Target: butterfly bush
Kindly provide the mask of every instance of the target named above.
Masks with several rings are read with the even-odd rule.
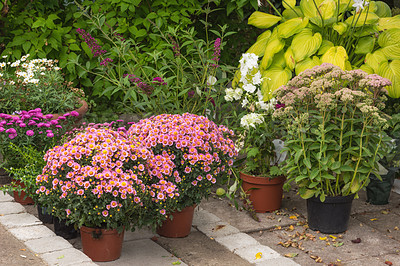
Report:
[[[135,124],[130,127],[127,133],[131,139],[138,138],[143,145],[154,153],[155,158],[163,158],[168,164],[162,164],[160,160],[154,164],[151,171],[151,176],[156,176],[164,180],[175,184],[179,192],[179,197],[176,198],[175,206],[172,210],[177,209],[179,210],[187,206],[200,203],[201,199],[205,197],[209,194],[210,188],[221,177],[225,174],[229,174],[229,166],[232,166],[234,158],[237,154],[231,139],[234,135],[233,131],[223,126],[219,126],[205,117],[187,113],[180,115],[163,114],[144,119]]]
[[[282,121],[287,131],[285,145],[289,155],[285,168],[288,173],[288,188],[291,181],[298,183],[300,195],[304,198],[316,196],[320,197],[322,201],[328,196],[348,195],[356,193],[369,182],[369,173],[377,174],[378,168],[377,162],[385,155],[382,147],[385,143],[383,131],[388,127],[386,115],[382,112],[387,92],[385,87],[391,85],[390,81],[375,74],[368,74],[361,70],[355,70],[345,71],[331,64],[326,63],[303,72],[275,91],[276,99],[285,107],[275,110],[274,117]]]
[[[277,164],[277,156],[273,142],[277,135],[278,130],[272,119],[272,114],[276,108],[277,102],[275,98],[265,101],[262,91],[261,84],[266,77],[262,78],[258,63],[258,56],[252,53],[245,53],[240,60],[240,76],[238,84],[233,88],[226,88],[225,100],[231,102],[237,102],[242,105],[243,111],[240,115],[240,119],[239,138],[236,145],[238,150],[243,150],[247,155],[245,171],[251,174],[256,175],[270,176],[271,165]],[[278,170],[275,166],[273,169]]]
[[[165,219],[168,202],[175,202],[179,194],[176,185],[162,177],[171,173],[170,167],[166,161],[153,155],[151,151],[142,145],[138,138],[132,137],[128,140],[124,131],[116,131],[106,127],[88,127],[83,131],[78,133],[71,139],[62,145],[50,149],[44,157],[46,164],[41,175],[37,176],[37,192],[41,206],[50,208],[54,215],[78,226],[85,226],[105,228],[122,228],[131,229],[135,227],[154,224],[157,219]],[[153,168],[161,174],[160,178],[149,175]],[[156,213],[150,211],[152,205],[157,205],[159,209]],[[159,169],[159,165],[164,169]]]

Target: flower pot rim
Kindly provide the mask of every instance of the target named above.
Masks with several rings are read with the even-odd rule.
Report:
[[[240,172],[240,178],[245,181],[249,183],[260,184],[278,184],[283,183],[286,179],[287,178],[283,175],[278,176],[274,177],[267,177],[259,176],[255,176],[242,172]]]
[[[306,200],[310,200],[315,202],[328,203],[338,203],[351,201],[354,199],[355,195],[355,193],[344,196],[340,195],[334,196],[327,196],[325,197],[325,201],[323,202],[320,201],[320,197],[319,196],[317,197],[314,196]]]
[[[115,228],[116,229],[108,229],[97,227],[91,227],[82,225],[79,229],[79,230],[84,232],[85,233],[90,233],[96,230],[101,230],[102,234],[106,235],[109,234],[113,234],[117,231],[119,231]]]

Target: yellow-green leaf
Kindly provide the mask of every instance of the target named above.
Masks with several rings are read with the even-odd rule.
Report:
[[[345,23],[349,25],[354,26],[353,24],[355,24],[355,27],[360,27],[364,25],[374,24],[377,22],[378,22],[379,18],[375,13],[370,13],[372,12],[367,13],[363,12],[364,13],[356,13],[355,15],[351,16],[347,19],[346,19]],[[354,20],[353,22],[353,18],[355,16]]]
[[[382,18],[385,17],[391,17],[392,15],[391,9],[390,9],[389,5],[382,1],[375,1],[375,5],[377,6],[377,10],[375,12],[378,16]]]
[[[296,63],[296,65],[295,69],[296,75],[298,75],[302,72],[308,69],[310,69],[316,66],[321,65],[321,61],[320,60],[317,56],[313,56],[312,58],[307,58],[300,62]]]
[[[307,18],[303,18],[297,17],[299,18],[294,18],[287,21],[277,26],[278,36],[281,38],[286,38],[290,37],[299,32],[304,28],[306,27],[308,23],[308,19]]]
[[[283,7],[286,9],[290,9],[295,7],[296,3],[296,0],[282,0]]]
[[[361,185],[361,182],[360,184],[359,179],[355,178],[352,184],[351,183],[351,187],[350,189],[351,193],[355,193],[360,189]]]
[[[376,38],[369,36],[368,37],[364,37],[359,39],[358,43],[355,49],[355,54],[366,54],[371,53],[374,47]]]
[[[341,35],[345,32],[347,31],[348,27],[349,26],[345,23],[343,22],[340,22],[333,24],[333,26],[332,26],[335,31],[338,32],[339,35]]]
[[[373,68],[366,64],[364,64],[360,66],[360,69],[365,72],[369,74],[373,74],[375,73],[373,69]]]
[[[292,9],[286,9],[282,12],[282,16],[287,20],[294,18],[301,17],[303,17],[304,16],[300,7],[297,6]]]
[[[274,67],[286,68],[286,64],[284,54],[284,50],[281,50],[281,51],[275,54],[273,58],[272,65],[271,63],[271,68]]]
[[[379,68],[377,74],[383,77],[388,79],[392,82],[392,86],[387,86],[386,88],[388,91],[389,96],[393,98],[399,98],[400,96],[400,60],[394,60],[391,62],[383,62]]]
[[[286,64],[286,66],[290,68],[292,71],[295,67],[296,62],[295,60],[293,52],[291,47],[288,47],[288,48],[285,53],[284,56]]]
[[[322,55],[321,60],[322,63],[330,63],[338,66],[344,70],[346,69],[346,63],[345,63],[348,58],[347,52],[346,51],[344,47],[340,46],[334,46],[329,49]]]
[[[269,39],[271,35],[271,31],[269,30],[267,30],[258,37],[256,42],[245,52],[248,53],[253,53],[260,57],[261,57],[264,55],[265,49],[267,45]]]
[[[256,27],[265,29],[269,28],[279,22],[282,18],[278,16],[276,16],[262,12],[256,11],[249,17],[248,22],[248,24]]]
[[[381,48],[382,52],[386,57],[388,60],[399,59],[400,59],[400,29],[394,28],[393,29],[389,29],[380,34],[378,39],[378,43]]]
[[[377,73],[380,66],[383,62],[387,62],[387,59],[383,52],[379,49],[372,53],[367,54],[365,58],[365,63],[369,66],[374,70],[374,73]]]
[[[285,45],[285,41],[278,38],[274,38],[274,39],[271,38],[268,42],[266,47],[264,55],[261,61],[260,68],[262,69],[266,69],[271,65],[274,55],[283,49]]]
[[[271,67],[271,68],[267,70],[262,72],[262,77],[266,77],[263,81],[261,89],[264,97],[265,102],[266,101],[272,98],[272,92],[281,86],[286,84],[292,77],[292,71],[288,68]]]
[[[305,16],[311,20],[312,22],[320,27],[330,25],[336,22],[337,8],[337,0],[300,0],[300,6]],[[323,24],[321,20],[322,15]]]
[[[291,48],[292,48],[296,63],[297,62],[301,61],[304,59],[312,55],[318,50],[321,45],[322,41],[322,37],[320,33],[315,33],[313,36],[312,30],[308,28],[304,28],[300,33],[296,34],[292,41]]]
[[[313,197],[315,192],[314,190],[306,190],[304,194],[300,195],[303,199],[307,199]]]
[[[331,41],[325,40],[323,40],[317,54],[320,55],[325,54],[330,48],[334,46],[334,45]]]
[[[386,17],[380,18],[377,25],[377,29],[380,31],[383,31],[389,29],[396,28],[400,28],[400,15],[397,15],[393,17]]]

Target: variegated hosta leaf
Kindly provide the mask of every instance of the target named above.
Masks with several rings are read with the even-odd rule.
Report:
[[[248,24],[252,25],[258,28],[262,28],[265,29],[269,28],[279,22],[282,18],[278,16],[276,16],[262,12],[256,11],[249,17],[248,22]]]
[[[375,52],[367,54],[365,58],[365,63],[369,66],[374,70],[374,73],[377,73],[380,66],[383,62],[387,62],[387,59],[385,55],[382,51],[383,50],[379,49],[375,51]]]
[[[311,22],[312,22],[320,27],[330,25],[336,22],[337,10],[337,0],[303,0],[300,2],[300,6],[305,16],[309,18]],[[320,19],[322,15],[322,20]]]
[[[375,35],[379,34],[379,33],[376,28],[376,25],[366,25],[363,27],[359,27],[354,31],[353,36],[358,38],[359,37],[371,36],[377,34]]]
[[[354,14],[356,15],[351,16],[347,19],[346,19],[345,23],[351,26],[360,27],[364,25],[374,24],[378,22],[379,18],[375,13],[369,12],[370,13],[362,12],[358,13]],[[354,22],[353,20],[354,17]]]
[[[377,9],[378,11],[378,6],[376,5],[376,1],[368,1],[368,3],[369,7],[365,6],[363,10],[361,11],[364,12],[372,12],[376,14]]]
[[[382,1],[375,1],[375,5],[377,6],[377,10],[374,12],[381,18],[386,17],[390,17],[392,16],[391,7],[390,9],[389,5]]]
[[[265,32],[258,36],[257,41],[245,52],[248,53],[253,53],[260,57],[261,57],[264,55],[265,49],[267,45],[269,39],[271,35],[271,31],[269,30],[265,31]]]
[[[366,64],[364,64],[360,66],[360,69],[369,74],[373,74],[375,73],[373,69],[373,68]]]
[[[282,0],[283,7],[286,9],[290,9],[295,7],[296,3],[296,0]]]
[[[354,10],[353,9],[352,4],[355,3],[351,0],[340,0],[339,10],[339,14],[341,14],[345,12],[346,11]]]
[[[284,54],[284,50],[281,50],[281,51],[275,54],[273,58],[272,63],[270,67],[271,68],[276,67],[285,68],[286,66],[286,64]]]
[[[321,60],[322,63],[330,63],[338,66],[344,70],[346,69],[346,61],[348,57],[347,53],[344,47],[340,46],[335,46],[330,48],[322,55]]]
[[[292,9],[286,9],[282,12],[282,16],[287,20],[294,18],[301,17],[303,17],[304,16],[302,10],[301,11],[300,7],[297,6]]]
[[[291,47],[288,47],[288,48],[285,53],[284,56],[286,64],[287,67],[292,70],[295,68],[296,61],[295,60],[293,52]]]
[[[260,65],[261,70],[262,69],[266,69],[271,65],[274,55],[283,49],[285,45],[285,41],[276,37],[273,40],[272,37],[271,37],[268,42],[266,47],[264,55]]]
[[[278,36],[281,38],[286,38],[290,37],[299,32],[304,28],[306,27],[308,23],[308,19],[306,18],[302,18],[298,17],[300,18],[294,18],[287,21],[277,26]]]
[[[369,36],[367,37],[359,38],[358,43],[355,49],[355,54],[366,54],[371,53],[374,47],[376,38]]]
[[[296,66],[295,71],[296,75],[298,75],[302,72],[308,69],[310,69],[314,67],[315,66],[321,65],[321,61],[320,60],[317,56],[313,56],[312,58],[307,58],[302,61],[297,63]]]
[[[320,55],[322,55],[326,53],[330,48],[334,46],[334,45],[331,41],[325,40],[323,40],[317,54]]]
[[[391,62],[386,62],[382,63],[380,67],[377,74],[383,77],[388,79],[392,82],[392,86],[385,87],[388,91],[389,96],[393,98],[399,98],[400,96],[400,60],[394,60]]]
[[[378,22],[377,28],[380,32],[381,31],[394,28],[400,28],[400,15],[397,15],[393,17],[388,17],[380,18]]]
[[[400,29],[389,29],[380,34],[378,38],[378,43],[381,48],[382,51],[388,60],[399,59],[400,59]]]
[[[316,33],[313,35],[312,29],[306,28],[294,36],[291,46],[296,62],[302,61],[304,59],[312,55],[320,48],[322,41],[322,37],[320,33]]]
[[[338,32],[339,35],[341,35],[348,29],[348,25],[346,23],[342,22],[338,22],[338,23],[333,24],[333,26],[332,26],[335,31]]]
[[[262,87],[261,87],[264,98],[264,102],[272,98],[272,92],[281,86],[286,84],[292,77],[292,71],[287,68],[283,68],[275,67],[267,70],[262,73],[263,79]]]

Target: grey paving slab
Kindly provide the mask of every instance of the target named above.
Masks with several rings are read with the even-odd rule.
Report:
[[[187,265],[148,238],[134,241],[124,242],[122,249],[122,255],[117,261],[113,262],[96,262],[97,264],[102,266],[108,265],[129,266],[158,265],[172,265],[178,261],[181,263],[178,265]]]
[[[21,213],[25,212],[25,208],[20,204],[15,202],[0,202],[0,216],[11,214],[14,214]]]
[[[8,230],[18,239],[22,241],[24,241],[41,238],[46,237],[52,237],[56,236],[54,232],[45,226],[43,225],[35,225],[37,226],[23,227],[12,228]]]
[[[301,265],[288,258],[282,257],[278,258],[270,259],[266,260],[257,262],[256,260],[255,264],[257,266],[297,266]]]
[[[233,234],[236,234],[240,232],[238,229],[232,226],[227,223],[221,221],[213,224],[206,224],[200,225],[196,228],[209,237],[215,238],[218,237],[225,236]]]
[[[278,253],[269,247],[264,245],[258,244],[250,246],[243,247],[235,250],[234,249],[234,253],[245,259],[251,263],[253,263],[265,261],[272,259],[278,258],[282,258],[282,256]],[[257,254],[261,255],[259,259],[257,256]]]
[[[221,219],[215,215],[201,208],[197,209],[199,210],[195,210],[192,224],[195,226],[206,224],[210,224],[215,223],[221,221]]]
[[[0,223],[1,223],[7,228],[14,228],[24,226],[28,226],[39,225],[43,223],[34,216],[27,213],[21,213],[19,214],[13,214],[2,216],[0,216]]]
[[[45,253],[41,255],[42,259],[50,265],[68,266],[71,265],[80,265],[83,263],[88,263],[92,262],[92,260],[82,252],[73,248],[68,248],[70,249],[66,249],[58,251],[47,253]]]
[[[37,239],[29,240],[25,242],[25,245],[34,252],[40,254],[45,253],[52,252],[65,249],[73,248],[73,247],[68,241],[63,238],[58,236],[53,236],[55,237],[45,237]]]
[[[229,250],[233,252],[234,250],[248,246],[253,246],[259,244],[255,239],[247,234],[243,233],[236,233],[238,234],[233,234],[225,236],[217,237],[215,239],[217,242],[224,246]]]
[[[12,198],[14,197],[12,197],[8,194],[6,193],[5,195],[1,190],[0,195],[0,202],[7,202],[15,200]]]
[[[130,231],[125,231],[124,234],[124,242],[129,241],[144,239],[149,239],[155,235],[155,234],[151,229],[145,228],[141,228],[143,229],[136,229],[134,232]]]
[[[396,239],[400,242],[400,215],[399,215],[388,210],[387,211],[375,212],[371,213],[359,214],[355,216],[355,218],[380,232],[387,237]],[[381,214],[384,213],[384,215]]]

